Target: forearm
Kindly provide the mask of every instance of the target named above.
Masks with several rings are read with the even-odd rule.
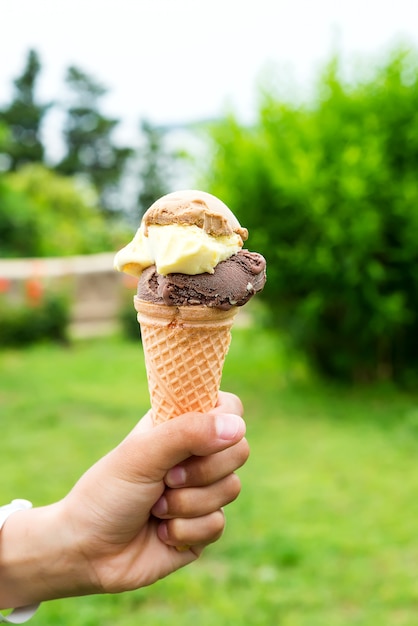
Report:
[[[18,607],[56,598],[91,593],[91,582],[88,577],[88,568],[83,567],[82,557],[78,554],[64,518],[65,514],[62,506],[58,503],[50,506],[15,512],[6,521],[0,533],[0,608]]]

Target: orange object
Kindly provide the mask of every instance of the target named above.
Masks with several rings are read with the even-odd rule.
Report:
[[[32,306],[38,306],[42,302],[44,291],[42,283],[40,279],[35,277],[32,277],[26,281],[25,285],[26,295],[27,299]]]
[[[0,293],[6,293],[10,290],[11,286],[11,281],[5,278],[0,277]]]

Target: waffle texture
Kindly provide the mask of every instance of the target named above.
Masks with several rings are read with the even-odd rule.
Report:
[[[237,310],[233,308],[227,311],[201,306],[177,307],[154,304],[142,300],[135,296],[134,301],[135,308],[138,314],[147,372],[150,397],[154,422],[159,423],[191,411],[206,412],[216,406],[224,361],[229,348],[231,337],[231,330]]]

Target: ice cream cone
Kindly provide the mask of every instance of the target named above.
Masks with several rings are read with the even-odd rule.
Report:
[[[147,302],[135,296],[134,303],[141,331],[153,417],[155,423],[160,423],[190,411],[206,412],[215,407],[217,400],[224,362],[230,344],[231,336],[230,331],[237,311],[234,307],[228,310],[202,306],[169,306]]]

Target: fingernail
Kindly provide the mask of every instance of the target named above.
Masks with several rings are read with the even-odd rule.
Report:
[[[234,439],[238,432],[238,431],[242,430],[242,425],[243,423],[242,418],[234,414],[222,414],[217,416],[216,423],[216,431],[219,438],[226,440]]]
[[[160,498],[153,507],[152,511],[154,515],[158,516],[160,515],[164,515],[167,513],[168,509],[168,505],[167,500],[165,496],[161,496]]]
[[[175,466],[168,471],[165,481],[168,486],[173,487],[177,487],[185,484],[186,480],[186,471],[184,467],[180,466]]]

